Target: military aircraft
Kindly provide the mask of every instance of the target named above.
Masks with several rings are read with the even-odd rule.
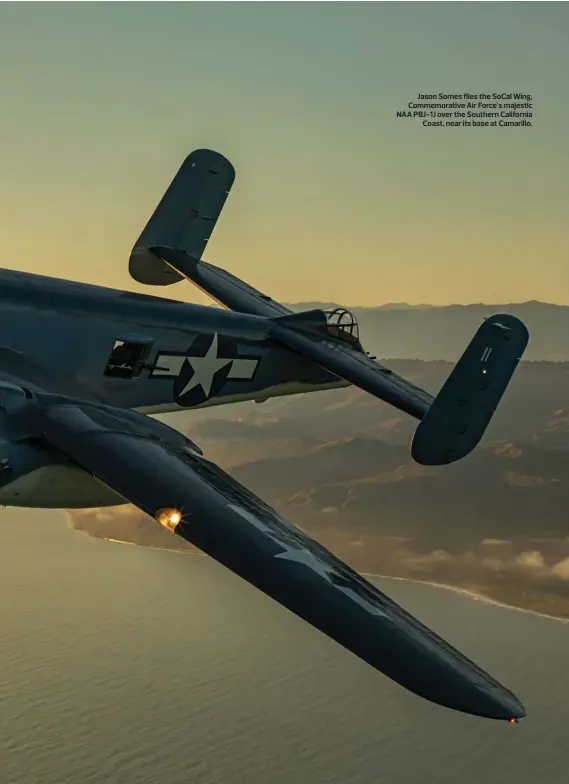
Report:
[[[435,703],[466,713],[514,722],[526,714],[517,697],[387,597],[383,593],[203,456],[198,444],[148,414],[153,414],[355,385],[419,420],[412,444],[413,459],[424,464],[448,464],[465,456],[478,444],[526,346],[529,333],[519,320],[503,313],[486,319],[435,398],[370,357],[361,346],[356,320],[346,310],[295,312],[201,258],[236,176],[232,165],[221,153],[199,149],[187,157],[132,250],[128,267],[134,280],[158,287],[188,279],[228,309],[209,307],[8,270],[0,270],[0,428],[0,504],[25,507],[80,508],[131,503],[407,689]]]

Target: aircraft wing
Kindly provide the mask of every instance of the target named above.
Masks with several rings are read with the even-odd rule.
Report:
[[[401,685],[428,700],[459,711],[495,719],[514,720],[525,715],[525,709],[516,696],[414,618],[366,580],[208,460],[197,454],[192,444],[166,425],[152,421],[153,433],[144,435],[150,424],[144,416],[100,404],[40,395],[37,424],[43,441],[53,445],[110,488],[316,628]],[[179,518],[173,516],[172,510],[179,510]]]

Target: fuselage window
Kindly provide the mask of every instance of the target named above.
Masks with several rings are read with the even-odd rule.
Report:
[[[119,378],[134,378],[140,376],[144,366],[152,345],[152,341],[134,341],[117,339],[115,342],[105,368],[104,375]]]

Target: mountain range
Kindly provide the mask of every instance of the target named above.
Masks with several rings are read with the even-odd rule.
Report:
[[[365,349],[378,356],[389,358],[456,361],[484,318],[499,313],[509,313],[523,320],[530,332],[530,341],[524,357],[529,360],[569,361],[569,306],[530,301],[524,303],[451,305],[447,306],[409,305],[402,303],[393,303],[370,308],[354,307],[349,308],[358,320]],[[334,303],[305,302],[288,306],[297,311],[318,308],[326,309],[336,307]]]
[[[455,465],[427,469],[412,462],[408,447],[417,422],[355,388],[267,400],[263,404],[245,403],[161,417],[196,441],[211,459],[360,571],[427,580],[470,590],[515,605],[569,619],[569,361],[544,361],[538,351],[538,359],[521,363],[480,448]],[[73,525],[94,535],[168,548],[192,550],[189,545],[158,527],[153,521],[128,505],[119,509],[72,511]],[[436,394],[454,363],[444,359],[387,359],[393,370]],[[464,344],[448,325],[457,323],[459,309],[391,307],[374,309],[372,316],[434,315],[431,325],[441,323],[439,310],[447,310],[447,349],[435,345],[439,354],[451,350],[453,341]],[[541,327],[542,340],[567,308],[527,303],[519,307],[535,314],[541,306],[550,314]],[[475,332],[478,315],[470,311],[461,323],[468,334]],[[559,354],[569,331],[557,336]],[[366,348],[369,343],[367,326],[363,331]],[[496,309],[513,312],[513,306],[504,306]]]

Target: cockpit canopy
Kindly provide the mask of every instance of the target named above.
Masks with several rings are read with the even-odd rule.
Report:
[[[349,311],[343,308],[336,308],[332,310],[324,311],[327,319],[327,331],[333,337],[348,343],[359,344],[359,330],[358,323],[354,315]]]

